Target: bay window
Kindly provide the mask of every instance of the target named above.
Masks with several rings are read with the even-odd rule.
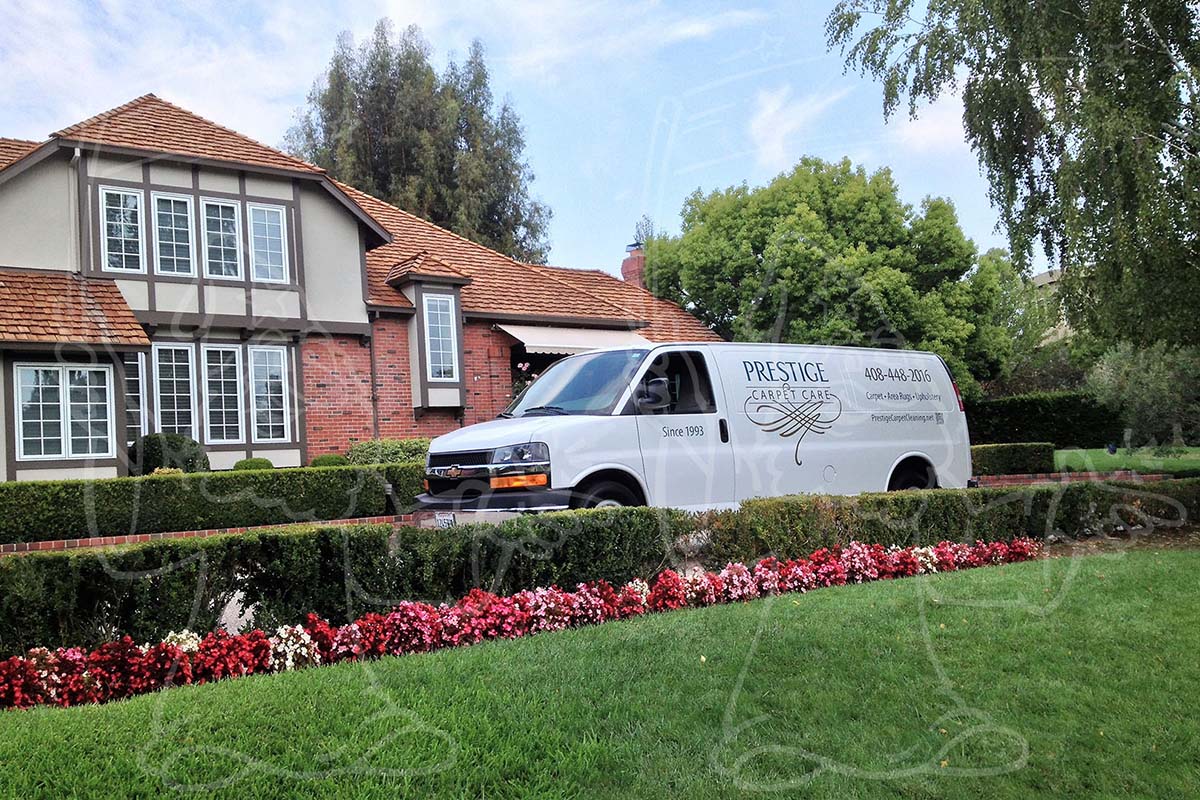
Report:
[[[125,423],[127,444],[131,445],[148,432],[146,416],[144,379],[145,367],[145,355],[138,353],[128,353],[123,356],[124,367]]]
[[[424,295],[423,302],[427,365],[427,376],[430,381],[454,382],[458,380],[458,355],[455,331],[456,323],[454,297],[446,295]]]
[[[243,441],[241,425],[242,415],[242,385],[241,352],[238,346],[205,346],[202,350],[204,358],[205,380],[204,386],[205,430],[206,441],[210,443],[239,443]]]
[[[143,233],[143,195],[141,191],[101,187],[100,192],[101,215],[103,228],[101,238],[101,264],[103,270],[119,272],[145,272]]]
[[[194,376],[191,345],[154,345],[157,422],[158,432],[182,434],[194,439],[198,438],[193,401]]]
[[[254,281],[286,283],[288,279],[286,252],[286,234],[285,211],[283,207],[254,204],[249,204],[248,209],[251,234],[251,267]]]
[[[249,348],[251,376],[251,406],[253,410],[253,438],[255,442],[277,442],[289,440],[288,377],[286,348],[258,346]]]
[[[42,364],[16,364],[15,369],[16,412],[18,459],[114,458],[114,409],[111,368],[102,366]]]

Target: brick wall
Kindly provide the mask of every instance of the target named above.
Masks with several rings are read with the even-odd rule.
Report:
[[[374,420],[371,395],[372,354],[374,350],[379,437],[402,438],[439,435],[464,425],[493,419],[511,401],[511,349],[516,340],[485,322],[468,322],[464,327],[464,368],[467,401],[460,421],[458,409],[426,411],[418,420],[413,409],[407,319],[400,317],[381,317],[373,322],[373,347],[363,347],[358,336],[325,336],[308,338],[301,346],[308,458],[327,453],[344,453],[352,443],[373,438]]]
[[[327,453],[344,453],[351,443],[373,438],[370,375],[370,351],[357,336],[322,335],[305,338],[300,349],[303,373],[302,400],[304,404],[308,459]]]
[[[512,377],[511,368],[511,349],[518,341],[502,331],[492,329],[492,324],[483,322],[469,322],[464,327],[464,345],[467,403],[465,424],[472,424],[493,419],[511,402]]]

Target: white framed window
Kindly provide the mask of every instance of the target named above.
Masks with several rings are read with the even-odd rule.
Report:
[[[251,387],[251,405],[253,412],[253,442],[285,442],[290,440],[290,418],[287,351],[285,347],[273,346],[250,346],[249,351]]]
[[[247,203],[250,228],[250,249],[251,273],[255,281],[278,283],[288,283],[288,269],[286,251],[286,215],[284,207]]]
[[[209,443],[242,443],[244,439],[242,432],[243,385],[241,351],[240,346],[203,345],[202,350],[204,373],[204,414],[205,440]]]
[[[175,433],[198,439],[194,398],[195,380],[193,358],[193,348],[189,345],[153,345],[157,431],[165,433]]]
[[[17,460],[53,460],[91,458],[111,458],[115,456],[114,428],[113,371],[107,366],[39,364],[15,364],[14,369],[16,398]]]
[[[454,382],[458,380],[459,370],[456,334],[455,301],[453,296],[445,295],[423,295],[423,304],[424,326],[428,380],[436,382]]]
[[[124,381],[126,442],[130,445],[149,432],[145,396],[145,373],[146,357],[144,353],[127,353],[123,355],[124,369]]]
[[[236,201],[201,198],[203,260],[206,277],[213,278],[240,279],[242,275],[242,260],[240,204]]]
[[[155,230],[155,274],[189,276],[195,275],[193,237],[193,205],[191,196],[151,193]]]
[[[101,269],[105,271],[145,273],[143,193],[137,190],[100,187],[100,214],[102,223],[101,248]]]

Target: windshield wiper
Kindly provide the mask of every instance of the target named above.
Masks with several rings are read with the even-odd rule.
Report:
[[[550,405],[544,405],[542,406],[536,406],[525,410],[521,416],[525,416],[541,414],[552,415],[567,415],[570,413],[558,406]]]
[[[505,419],[509,418],[513,418],[514,415],[510,412],[504,411],[505,412],[500,412],[497,416],[498,419],[502,418]]]

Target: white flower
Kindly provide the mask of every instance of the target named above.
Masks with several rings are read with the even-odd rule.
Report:
[[[272,650],[270,668],[275,671],[287,671],[320,664],[320,654],[316,644],[306,630],[300,625],[279,627],[270,639]]]
[[[173,645],[183,652],[189,654],[197,653],[202,638],[199,634],[192,632],[186,628],[178,632],[170,631],[162,641],[166,644]],[[150,646],[146,646],[144,649],[148,650]]]

